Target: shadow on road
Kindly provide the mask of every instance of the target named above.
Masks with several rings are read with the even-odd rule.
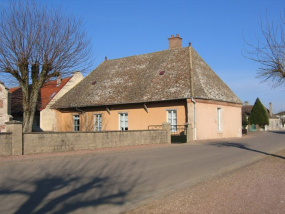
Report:
[[[280,134],[285,134],[285,131],[270,131],[268,132]]]
[[[19,175],[17,179],[0,185],[0,196],[4,196],[10,198],[6,200],[22,197],[26,200],[13,201],[14,205],[17,209],[14,214],[31,213],[36,214],[49,213],[53,213],[57,214],[66,213],[87,209],[93,213],[99,205],[121,205],[126,202],[126,198],[139,181],[140,175],[135,176],[131,173],[136,164],[126,162],[117,163],[114,159],[98,167],[93,158],[94,164],[85,168],[84,164],[71,164],[67,162],[58,166],[47,173],[41,173],[40,170],[45,171],[45,169],[37,169],[38,172],[33,175],[27,177]],[[113,168],[107,163],[114,162],[116,163]]]
[[[278,158],[283,159],[285,160],[285,157],[273,154],[272,154],[265,152],[253,149],[250,148],[246,146],[247,145],[242,143],[226,142],[220,142],[216,143],[212,143],[208,144],[211,145],[221,147],[233,147],[246,150],[259,153],[270,156]]]

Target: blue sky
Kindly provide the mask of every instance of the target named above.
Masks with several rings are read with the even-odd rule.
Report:
[[[168,37],[178,34],[182,37],[182,45],[187,46],[190,41],[195,49],[208,64],[233,91],[243,101],[248,101],[252,105],[258,96],[267,108],[269,102],[273,102],[273,113],[285,110],[285,86],[274,89],[266,83],[260,83],[261,79],[256,78],[256,72],[259,65],[243,57],[241,53],[245,47],[244,38],[250,43],[255,43],[255,36],[260,37],[260,20],[265,17],[267,11],[268,19],[278,19],[280,14],[285,10],[285,0],[275,0],[187,0],[103,0],[52,0],[46,1],[40,0],[48,5],[61,6],[67,14],[73,14],[84,19],[85,27],[92,41],[94,56],[94,62],[90,71],[103,61],[105,56],[111,59],[153,52],[168,49]]]

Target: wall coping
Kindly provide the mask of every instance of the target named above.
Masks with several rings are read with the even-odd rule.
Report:
[[[74,133],[72,134],[77,134],[92,133],[97,134],[102,133],[106,133],[110,132],[115,133],[113,132],[122,133],[137,132],[141,132],[158,131],[167,131],[163,129],[152,129],[150,130],[136,130],[120,131],[115,130],[105,131],[97,131],[99,132],[91,131],[85,131],[63,132],[25,132],[22,134],[65,134],[63,133],[69,134]]]
[[[0,132],[0,135],[12,135],[12,132]]]
[[[9,121],[4,124],[22,124],[22,122],[13,120],[11,121]]]

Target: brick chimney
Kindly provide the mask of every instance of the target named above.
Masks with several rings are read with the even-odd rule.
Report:
[[[270,101],[269,106],[269,114],[271,118],[272,116],[272,103]]]
[[[246,106],[250,103],[247,101],[246,101],[244,102],[244,106]]]
[[[179,37],[179,33],[178,35],[177,33],[175,38],[174,35],[171,35],[171,38],[168,38],[169,42],[169,49],[177,48],[181,48],[182,46],[182,38]]]

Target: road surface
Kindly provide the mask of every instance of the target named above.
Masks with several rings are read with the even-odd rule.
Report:
[[[183,188],[191,186],[214,176],[236,168],[244,166],[260,158],[271,155],[285,148],[285,132],[264,132],[240,138],[199,142],[192,144],[180,144],[143,149],[97,153],[89,153],[84,155],[62,156],[52,156],[48,158],[27,158],[19,162],[0,162],[0,213],[110,213],[119,213],[147,202],[153,198],[157,198]]]

